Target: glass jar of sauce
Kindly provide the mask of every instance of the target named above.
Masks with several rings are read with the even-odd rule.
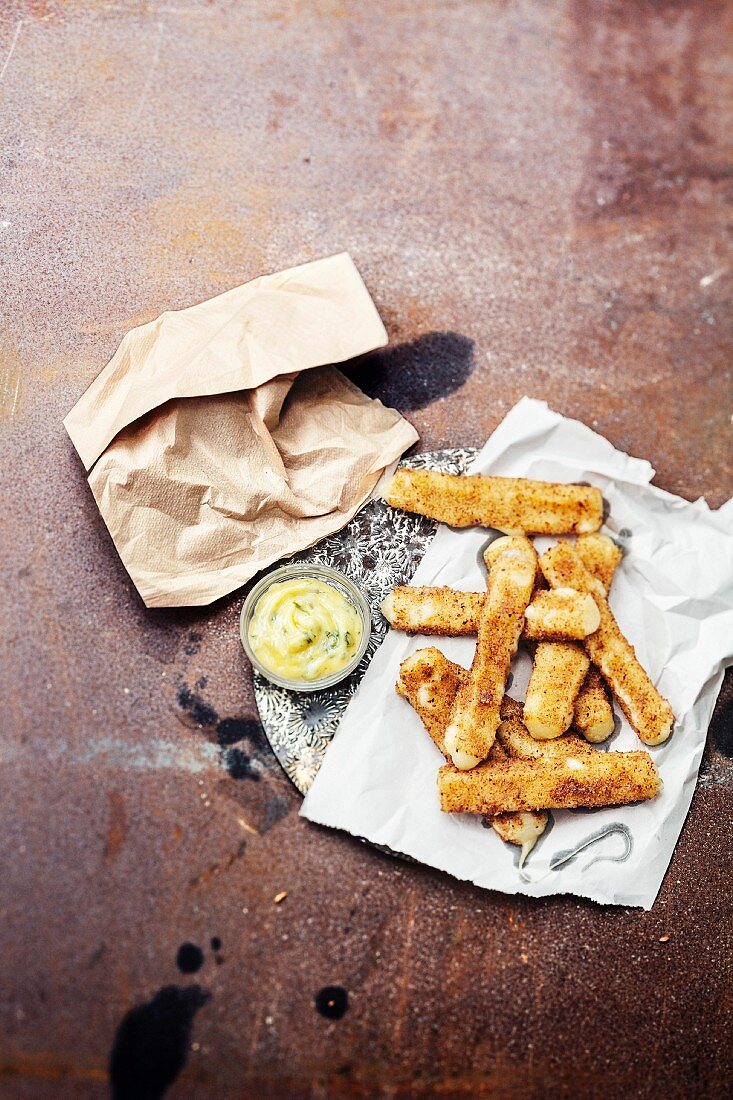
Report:
[[[274,684],[295,690],[312,691],[331,686],[347,676],[356,668],[365,652],[371,632],[371,618],[368,604],[359,590],[347,577],[333,569],[320,565],[295,564],[276,569],[257,583],[246,598],[241,614],[240,633],[244,650],[254,667]]]

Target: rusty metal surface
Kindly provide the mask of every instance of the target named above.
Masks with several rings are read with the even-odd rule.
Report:
[[[421,448],[480,443],[524,392],[583,419],[620,447],[652,460],[660,486],[716,506],[731,494],[730,255],[724,234],[729,187],[730,5],[713,3],[352,1],[8,0],[0,7],[2,422],[4,612],[0,902],[3,972],[0,1006],[0,1096],[33,1100],[106,1097],[111,1063],[117,1096],[228,1097],[720,1097],[731,1072],[731,808],[733,697],[730,679],[719,704],[692,809],[654,911],[648,914],[560,898],[537,902],[490,894],[395,860],[297,819],[299,800],[262,740],[236,624],[241,594],[200,611],[145,612],[114,552],[60,420],[132,325],[267,272],[348,247],[386,319],[394,349],[359,368],[361,383],[407,413],[422,433]]]

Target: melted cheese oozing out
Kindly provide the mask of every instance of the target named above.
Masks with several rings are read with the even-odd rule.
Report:
[[[460,770],[469,770],[480,764],[480,758],[477,758],[456,748],[456,742],[458,734],[458,730],[455,726],[451,725],[446,729],[444,741],[445,740],[446,751],[450,754],[454,766]]]
[[[321,679],[345,667],[356,653],[362,637],[362,623],[357,610],[349,600],[333,586],[317,579],[304,577],[272,584],[258,600],[248,630],[248,639],[253,652],[266,668],[283,678],[308,682]]]
[[[515,832],[515,843],[521,845],[521,850],[519,864],[520,869],[524,864],[525,860],[536,844],[539,837],[544,831],[546,824],[546,814],[543,818],[533,814],[522,812],[521,817],[521,825]]]

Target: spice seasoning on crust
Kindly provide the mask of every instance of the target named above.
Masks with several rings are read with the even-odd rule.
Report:
[[[524,614],[533,590],[536,573],[537,554],[531,542],[522,536],[507,536],[494,541],[484,554],[488,570],[487,595],[479,618],[476,650],[469,674],[458,690],[450,723],[445,732],[445,742],[448,753],[457,767],[472,768],[489,754],[500,720],[500,709],[511,661],[517,648],[524,620]]]
[[[433,518],[454,527],[483,526],[494,528],[508,534],[579,534],[597,531],[603,521],[603,497],[598,487],[547,482],[518,478],[490,477],[482,475],[452,475],[429,470],[401,469],[396,472],[383,493],[384,500],[390,505]]]
[[[606,599],[604,587],[586,568],[578,552],[567,543],[560,542],[545,553],[540,560],[540,566],[545,577],[553,587],[572,587],[593,595],[601,615],[600,627],[582,643],[588,655],[597,667],[613,692],[630,723],[642,741],[651,745],[660,744],[669,737],[675,719],[670,705],[659,693],[636,657],[634,649],[620,630]]]
[[[469,771],[462,771],[449,765],[443,766],[437,774],[441,808],[444,812],[461,812],[495,814],[505,811],[621,805],[655,797],[661,789],[661,781],[649,753],[638,751],[625,753],[607,753],[593,752],[580,758],[562,757],[530,760],[516,759],[487,763]]]

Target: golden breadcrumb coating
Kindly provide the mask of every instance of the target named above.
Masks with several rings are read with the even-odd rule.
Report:
[[[577,729],[590,741],[599,741],[610,735],[614,727],[613,712],[609,701],[602,690],[598,691],[594,680],[586,678],[578,690],[577,685],[584,663],[579,656],[567,653],[564,662],[565,678],[554,683],[552,698],[547,701],[554,711],[554,720],[548,721],[548,728],[557,730],[560,713],[566,715],[573,709],[572,721],[579,715],[581,725]],[[622,557],[621,549],[605,534],[595,533],[579,536],[575,545],[587,568],[608,592],[615,571]],[[535,651],[535,666],[541,670],[557,658],[553,651],[545,651],[545,642],[540,642]],[[534,718],[530,717],[530,723],[539,736],[542,711],[540,699],[532,699],[530,707],[530,716],[534,707]],[[600,612],[596,606],[598,614],[595,629],[600,625]],[[525,625],[525,637],[529,637],[531,630],[527,631],[528,620]],[[535,676],[535,687],[543,678]],[[557,588],[551,591],[569,591]]]
[[[533,667],[527,689],[523,713],[524,722],[531,734],[536,738],[546,739],[559,737],[569,728],[573,720],[575,702],[589,668],[589,658],[580,646],[572,642],[558,642],[539,645],[535,652]]]
[[[592,752],[579,756],[562,756],[488,762],[466,772],[447,764],[439,769],[438,782],[441,810],[448,812],[469,812],[495,815],[501,812],[559,808],[593,807],[625,804],[655,797],[661,789],[661,781],[651,757],[645,752]]]
[[[615,571],[622,559],[623,555],[622,551],[609,536],[601,533],[593,533],[580,536],[576,541],[575,548],[588,571],[598,580],[602,583],[607,594],[610,590]]]
[[[607,739],[615,728],[613,710],[601,676],[595,665],[591,665],[575,702],[573,722],[573,728],[589,742],[599,743]]]
[[[570,587],[592,594],[601,615],[600,627],[582,643],[588,655],[597,667],[616,697],[628,720],[642,741],[651,745],[660,744],[669,737],[675,719],[670,705],[659,693],[637,659],[634,649],[622,633],[608,604],[603,584],[588,571],[577,551],[566,542],[560,542],[545,553],[539,561],[543,574],[552,587]]]
[[[427,470],[399,469],[385,488],[384,499],[389,505],[430,517],[455,527],[486,526],[511,534],[577,534],[597,531],[603,520],[603,500],[600,490],[593,487],[514,478],[488,477],[480,475],[458,476]]]
[[[459,636],[476,634],[479,616],[485,600],[486,593],[460,592],[447,587],[416,587],[402,586],[394,589],[384,600],[381,607],[382,613],[395,629],[429,635]]]
[[[541,759],[553,757],[578,756],[593,752],[587,742],[572,733],[567,733],[555,739],[540,740],[533,737],[524,724],[521,717],[522,711],[521,704],[516,704],[517,710],[510,715],[503,718],[498,730],[495,743],[499,743],[510,757],[529,759]]]
[[[434,743],[445,757],[444,732],[459,684],[467,675],[467,671],[447,659],[437,648],[429,647],[414,654],[402,663],[396,690],[410,702]],[[509,813],[490,818],[490,823],[502,840],[522,847],[524,857],[534,845],[546,826],[549,816],[543,811],[515,814]],[[514,726],[518,721],[519,706],[505,694],[502,704],[502,715],[507,719],[500,727],[507,725]],[[497,738],[491,748],[488,760],[508,759],[509,752]]]
[[[595,630],[600,622],[600,615],[591,596],[571,589],[552,589],[535,593],[525,613],[524,635],[528,640],[539,641],[570,641],[582,639]]]
[[[591,666],[576,699],[573,726],[588,742],[599,743],[607,739],[616,727],[612,706],[601,677],[595,665]],[[610,589],[615,572],[622,559],[622,552],[608,535],[597,533],[580,536],[576,541],[575,546],[586,568],[603,586],[607,595]]]
[[[451,719],[445,733],[445,744],[454,764],[459,767],[473,767],[488,755],[500,720],[500,707],[512,658],[517,648],[524,620],[524,614],[533,590],[536,572],[537,555],[531,542],[522,536],[506,536],[493,542],[484,554],[488,570],[487,595],[479,617],[476,649],[468,677],[459,686]]]
[[[467,671],[449,660],[436,647],[427,647],[419,650],[402,662],[396,687],[397,692],[408,700],[416,711],[431,738],[441,753],[447,758],[444,736],[452,711],[460,681],[467,676]]]
[[[520,868],[526,855],[534,846],[546,828],[549,818],[548,812],[541,810],[530,811],[510,812],[497,815],[485,815],[494,830],[504,842],[518,846],[522,848],[522,857],[520,861]]]

